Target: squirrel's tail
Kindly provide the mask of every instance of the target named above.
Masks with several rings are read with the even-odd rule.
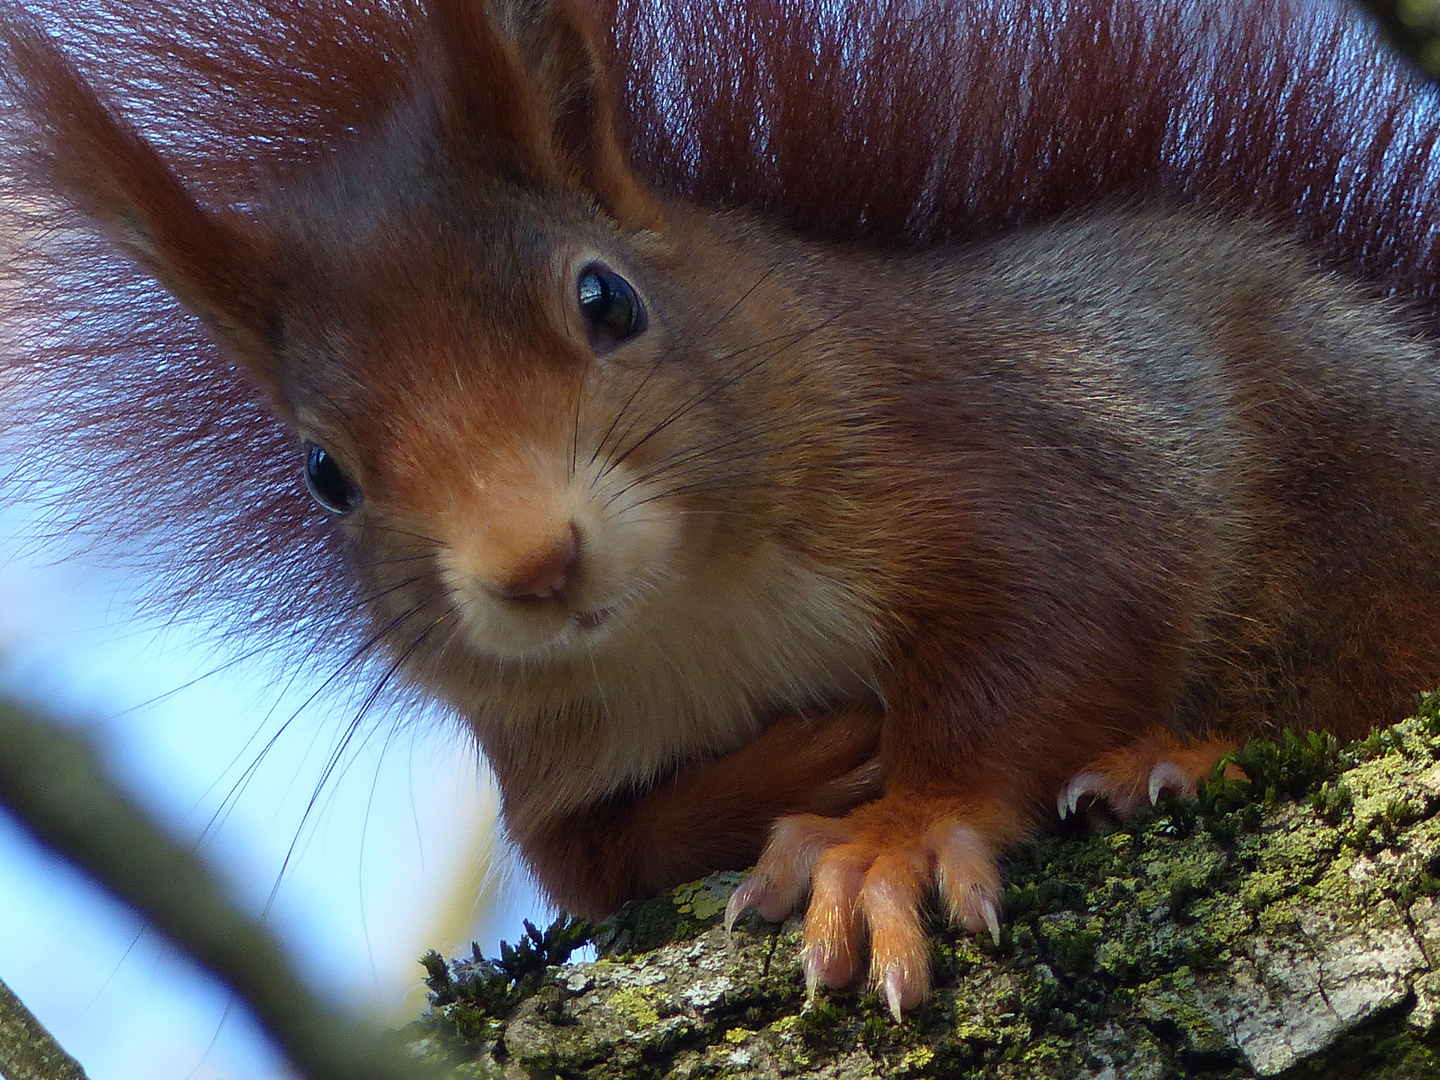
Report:
[[[1440,263],[1436,138],[1440,135],[1440,97],[1390,51],[1365,15],[1343,0],[1068,0],[1043,5],[1021,0],[855,0],[832,5],[821,0],[620,0],[616,27],[633,109],[634,140],[645,169],[673,190],[773,211],[823,234],[934,242],[1014,224],[1044,221],[1104,201],[1146,198],[1274,219],[1316,243],[1336,262],[1404,297],[1432,302]]]

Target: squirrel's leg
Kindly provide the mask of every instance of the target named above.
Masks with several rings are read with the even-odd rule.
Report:
[[[1214,738],[1193,742],[1183,741],[1165,729],[1154,729],[1124,745],[1101,754],[1075,775],[1057,794],[1057,808],[1061,819],[1073,813],[1086,801],[1101,801],[1122,820],[1145,808],[1155,805],[1163,792],[1168,791],[1190,799],[1196,795],[1198,782],[1210,775],[1216,762],[1236,746],[1234,739]],[[1224,775],[1234,778],[1243,777],[1243,772],[1235,765],[1227,764]]]
[[[810,892],[804,931],[803,960],[808,989],[846,986],[858,971],[864,942],[868,936],[870,980],[885,997],[895,1018],[921,1000],[929,986],[929,943],[920,916],[933,886],[954,922],[972,931],[987,931],[998,940],[1000,892],[997,854],[1027,834],[1028,817],[1011,798],[979,791],[959,795],[891,790],[878,801],[860,807],[841,819],[803,815],[780,820],[754,872],[732,897],[727,908],[727,925],[750,906],[772,921],[783,918]]]
[[[778,720],[750,742],[727,755],[663,781],[636,797],[621,798],[511,832],[542,887],[563,909],[589,917],[606,917],[627,900],[649,895],[721,869],[743,869],[754,864],[776,819],[793,813],[841,814],[880,794],[879,748],[882,718],[879,709],[852,708],[825,715],[791,715]]]

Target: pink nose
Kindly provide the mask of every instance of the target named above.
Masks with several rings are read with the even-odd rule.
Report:
[[[579,565],[580,539],[578,528],[572,523],[565,530],[552,539],[536,542],[523,551],[517,552],[501,574],[497,574],[489,584],[493,591],[504,597],[515,599],[550,599],[560,595],[574,578]]]

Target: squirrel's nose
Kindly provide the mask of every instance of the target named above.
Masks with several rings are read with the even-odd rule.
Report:
[[[579,566],[581,544],[579,528],[572,522],[552,537],[534,538],[522,551],[515,551],[503,570],[499,568],[489,584],[493,591],[506,598],[520,600],[535,599],[548,600],[560,595],[574,578]]]

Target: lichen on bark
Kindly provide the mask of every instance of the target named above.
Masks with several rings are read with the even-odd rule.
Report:
[[[413,1048],[473,1076],[520,1077],[934,1077],[1009,1080],[1237,1080],[1254,1077],[1318,1080],[1363,1075],[1392,1080],[1440,1076],[1440,704],[1440,697],[1425,697],[1416,717],[1342,751],[1318,735],[1250,746],[1239,756],[1250,782],[1216,781],[1197,802],[1173,802],[1122,826],[1092,831],[1075,826],[1020,848],[1008,862],[1002,942],[955,932],[935,921],[935,990],[897,1025],[877,995],[863,989],[824,993],[807,1003],[800,966],[798,919],[773,928],[751,914],[728,935],[720,924],[724,902],[741,875],[718,875],[628,908],[598,932],[599,959],[529,973],[526,989],[489,1010],[459,992],[413,1028]]]

